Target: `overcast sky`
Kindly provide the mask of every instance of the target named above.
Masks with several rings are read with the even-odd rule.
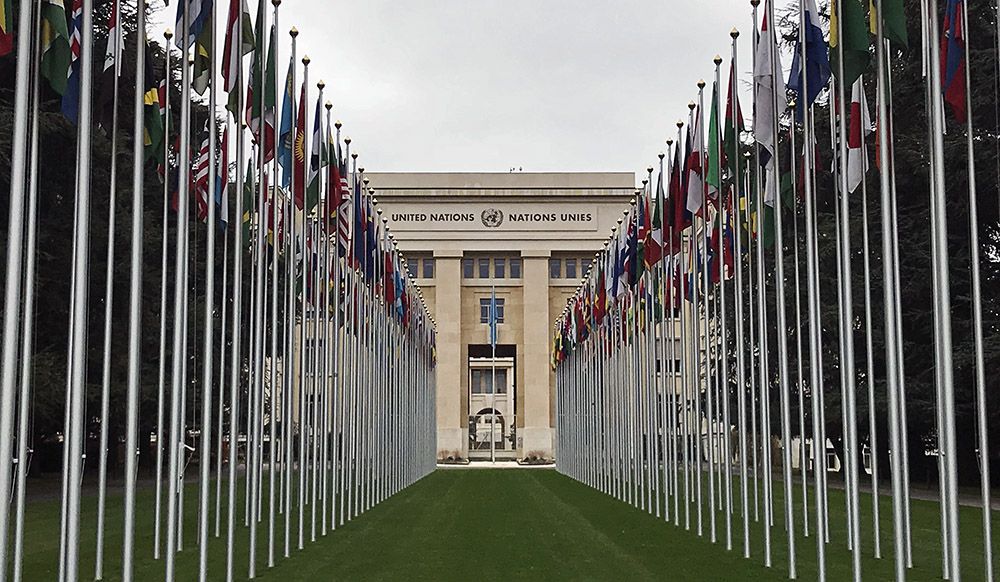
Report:
[[[698,79],[712,81],[714,55],[723,55],[723,84],[728,72],[731,28],[741,30],[740,71],[746,76],[750,71],[751,12],[748,0],[673,1],[659,0],[336,0],[286,0],[281,4],[279,24],[285,36],[292,25],[299,29],[299,54],[311,56],[310,79],[326,81],[327,95],[366,168],[373,171],[506,171],[513,166],[529,171],[643,171],[676,133],[675,121],[687,115],[687,103],[696,98]],[[155,16],[159,30],[175,16],[173,4]],[[218,0],[220,28],[224,27],[227,0]],[[288,44],[281,45],[281,77],[287,65]],[[257,0],[248,0],[253,15]]]

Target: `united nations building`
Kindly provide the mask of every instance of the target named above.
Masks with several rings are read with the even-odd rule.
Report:
[[[439,459],[472,459],[553,459],[555,377],[549,366],[552,326],[634,193],[635,177],[633,173],[382,173],[366,174],[405,257],[410,274],[418,282],[437,325],[437,446]],[[490,340],[489,311],[493,292],[496,297],[497,336],[495,355]]]

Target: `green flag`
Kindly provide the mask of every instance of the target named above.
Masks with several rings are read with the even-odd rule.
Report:
[[[842,42],[844,78],[840,80],[844,87],[850,87],[868,68],[870,57],[869,47],[870,43],[869,31],[866,25],[866,6],[863,0],[831,0],[830,38],[829,39],[831,68],[833,73],[839,77],[840,68],[838,62]]]
[[[718,87],[714,82],[713,87],[709,126],[708,154],[709,165],[707,177],[706,181],[709,187],[710,192],[714,191],[716,194],[721,191],[721,168],[719,151],[721,153],[719,130]]]
[[[213,22],[210,16],[201,34],[196,40],[194,54],[194,62],[192,84],[192,88],[198,95],[204,95],[209,85],[213,73],[211,69],[211,54]]]
[[[908,37],[904,4],[904,0],[882,0],[883,20],[883,35],[897,48],[908,49]],[[870,1],[870,31],[872,35],[877,35],[877,13],[875,0]]]
[[[265,0],[259,0],[255,29],[256,33],[249,72],[245,106],[246,114],[246,121],[254,136],[259,140],[261,113],[261,107],[260,96],[262,91],[263,67],[263,62],[265,47],[265,32],[263,24],[264,12],[266,5]]]
[[[63,0],[44,0],[41,6],[41,40],[42,54],[40,66],[41,75],[47,79],[52,89],[60,95],[64,94],[67,86],[68,76],[71,60],[71,53],[66,11]]]

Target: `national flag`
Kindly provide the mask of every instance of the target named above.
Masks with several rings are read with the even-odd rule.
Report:
[[[764,166],[769,159],[777,153],[776,116],[780,113],[775,111],[773,95],[778,94],[779,107],[785,96],[785,84],[783,79],[779,53],[775,43],[775,36],[768,21],[768,10],[765,9],[757,46],[754,73],[754,89],[756,97],[756,109],[754,117],[754,135],[762,150],[760,157],[760,163]]]
[[[287,189],[291,186],[291,178],[293,170],[293,153],[295,133],[295,121],[293,117],[294,94],[293,81],[295,64],[294,59],[290,59],[289,66],[284,87],[282,111],[277,148],[278,162],[282,169],[282,177],[281,186]]]
[[[904,0],[882,0],[881,5],[883,17],[883,36],[888,39],[896,48],[903,49],[908,48],[908,36],[905,11]],[[870,31],[872,35],[877,35],[878,15],[876,0],[870,0]]]
[[[690,137],[689,135],[682,154],[681,139],[677,143],[673,159],[669,187],[670,210],[671,220],[667,223],[672,226],[673,230],[672,238],[670,242],[674,253],[679,253],[681,236],[682,232],[692,225],[692,216],[686,208],[686,181],[684,177],[686,170],[685,161],[690,154]]]
[[[866,17],[867,3],[863,0],[831,0],[830,9],[830,28],[829,41],[831,66],[834,74],[839,76],[838,60],[842,41],[844,78],[840,80],[845,86],[853,85],[854,81],[865,72],[869,64],[870,56],[870,38]]]
[[[945,102],[950,105],[955,118],[960,123],[965,123],[967,114],[966,102],[965,43],[965,36],[963,18],[963,0],[947,0],[944,18],[944,34],[941,40],[941,68]]]
[[[220,227],[224,229],[228,227],[229,217],[229,197],[230,193],[229,166],[229,125],[227,121],[223,136],[221,147],[221,157],[216,177],[216,193],[215,202],[218,209],[219,223]]]
[[[622,259],[623,266],[622,279],[623,284],[632,287],[638,282],[637,247],[638,222],[640,210],[629,219]]]
[[[64,116],[75,125],[79,116],[80,80],[81,34],[82,29],[83,11],[83,0],[73,0],[72,15],[72,31],[70,41],[71,58],[67,82],[61,104],[61,110]]]
[[[255,29],[256,35],[248,82],[245,107],[246,121],[256,142],[265,146],[265,160],[271,159],[267,155],[268,150],[273,152],[273,117],[268,124],[266,117],[268,106],[268,85],[272,98],[269,103],[273,103],[274,88],[273,81],[267,73],[272,72],[274,68],[269,65],[271,60],[265,52],[267,50],[265,36],[267,32],[264,28],[264,17],[266,9],[266,0],[259,0],[257,17]],[[275,34],[273,27],[270,33],[271,43],[271,56],[274,56],[275,40]]]
[[[161,99],[160,84],[156,80],[153,70],[152,55],[148,41],[144,45],[145,56],[144,63],[145,67],[143,88],[144,92],[144,160],[147,164],[150,160],[162,160],[164,152],[164,132],[163,119],[161,111],[165,104]],[[165,83],[164,79],[161,83]]]
[[[182,0],[178,5],[175,21],[175,29],[177,33],[175,40],[175,45],[183,50],[189,48],[202,36],[204,30],[211,28],[211,16],[213,0]],[[186,12],[188,16],[188,29],[187,42],[185,43],[183,37],[183,21]]]
[[[702,149],[703,145],[702,112],[699,106],[694,115],[694,125],[688,137],[689,151],[686,168],[687,183],[686,194],[686,210],[693,215],[697,215],[701,213],[704,201],[706,187],[703,174],[704,151]]]
[[[864,143],[865,137],[873,131],[872,125],[864,92],[863,77],[859,77],[854,83],[852,90],[850,113],[850,122],[848,135],[847,168],[848,187],[850,192],[854,192],[861,183],[864,175],[868,169],[868,161]]]
[[[209,132],[215,130],[206,124],[204,135],[195,168],[194,183],[194,187],[197,215],[198,219],[203,222],[207,220],[208,210],[209,177],[210,155],[210,136]]]
[[[211,53],[213,42],[212,34],[214,24],[211,17],[209,17],[201,33],[197,38],[195,43],[193,56],[194,62],[191,83],[192,88],[194,92],[200,95],[204,95],[207,90],[212,79],[213,73],[211,62],[212,57]]]
[[[242,61],[242,57],[254,50],[254,38],[253,27],[246,0],[230,0],[224,44],[224,57],[222,63],[223,89],[228,93],[232,93],[237,89],[238,74]]]
[[[63,95],[66,91],[70,65],[72,58],[65,6],[63,0],[43,0],[40,6],[41,10],[41,57],[40,70],[41,76],[47,79],[51,88],[59,95]]]
[[[636,221],[637,225],[636,244],[635,273],[634,277],[636,281],[641,279],[645,271],[645,244],[650,232],[649,211],[649,198],[651,197],[649,191],[649,185],[647,185],[637,204],[637,213]]]
[[[653,204],[652,216],[650,220],[650,226],[644,247],[644,259],[646,266],[650,269],[662,259],[664,252],[664,240],[663,202],[665,197],[663,168],[661,163],[656,185],[655,200]]]
[[[107,29],[107,38],[104,63],[100,83],[100,92],[97,103],[98,121],[103,132],[107,135],[111,135],[115,108],[117,104],[116,88],[120,71],[119,61],[122,50],[122,41],[121,29],[118,25],[119,8],[117,0],[111,0]]]
[[[615,244],[611,259],[613,263],[611,270],[611,288],[610,301],[616,301],[625,291],[626,286],[622,282],[625,271],[624,267],[622,250],[620,242],[621,240],[621,233],[615,239]]]
[[[254,197],[255,189],[254,164],[250,162],[247,166],[242,196],[243,196],[243,214],[241,218],[243,230],[243,239],[246,245],[250,246],[251,242],[250,236],[251,234],[252,218],[255,210]]]
[[[802,19],[805,23],[804,32],[805,44],[805,64],[802,63],[802,47],[801,40],[797,42],[790,73],[788,87],[798,95],[797,104],[797,114],[800,120],[805,109],[813,104],[822,90],[827,86],[831,75],[826,41],[821,26],[819,13],[815,0],[804,0]],[[803,71],[804,69],[807,85],[807,93],[803,95]],[[780,98],[785,93],[778,93]]]
[[[712,98],[709,122],[709,135],[707,155],[708,165],[706,182],[709,198],[718,208],[718,195],[722,188],[722,171],[721,156],[722,150],[719,120],[719,112],[718,103],[719,97],[717,84],[713,82]]]
[[[311,147],[305,196],[306,212],[310,211],[318,204],[320,189],[320,167],[324,140],[322,134],[322,120],[323,112],[322,93],[317,98],[315,109]]]
[[[730,176],[734,184],[735,191],[742,182],[741,177],[736,175],[736,170],[740,157],[740,137],[745,131],[744,121],[737,93],[735,96],[733,90],[736,74],[734,63],[731,62],[724,127],[723,152]],[[743,167],[744,173],[747,168]]]
[[[301,210],[304,204],[306,185],[306,160],[305,143],[306,103],[305,99],[306,93],[306,87],[303,83],[300,93],[298,112],[295,128],[293,143],[293,181],[294,199],[296,207]]]
[[[12,4],[12,0],[0,0],[0,57],[5,56],[13,51],[14,45],[14,13]]]
[[[595,298],[593,304],[593,316],[595,321],[598,326],[602,325],[606,313],[607,305],[607,290],[605,278],[605,261],[603,257],[597,261],[597,267],[595,283]]]

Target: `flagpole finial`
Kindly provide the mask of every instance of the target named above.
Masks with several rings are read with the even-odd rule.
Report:
[[[325,83],[322,79],[317,82],[317,88],[321,91],[325,89]]]
[[[647,173],[651,175],[654,169],[652,166],[648,166],[647,169]],[[658,154],[662,157],[663,156],[662,152],[661,154]]]
[[[368,189],[369,195],[374,196],[375,192],[375,190],[374,188],[370,188]],[[377,204],[377,200],[373,198],[372,201],[373,204]]]
[[[327,101],[324,106],[329,113],[330,109],[331,111],[333,106],[332,102],[328,101]]]
[[[703,79],[698,81],[697,85],[700,90],[703,89],[706,85],[705,81]]]
[[[339,130],[340,129],[341,129],[343,124],[342,123],[340,120],[336,120],[334,124],[335,128]]]
[[[304,66],[308,66],[311,61],[311,60],[308,55],[304,55],[302,59],[302,62]]]
[[[164,38],[168,40],[168,41],[173,37],[173,33],[171,29],[167,28],[164,32],[163,34]]]
[[[737,28],[736,29],[735,27],[731,30],[730,35],[734,40],[738,38],[740,34]]]
[[[383,211],[381,208],[377,208],[376,211],[377,214],[381,217],[382,213],[383,215]],[[383,222],[387,222],[387,220],[386,218],[382,218]],[[373,201],[373,204],[375,204],[378,202]]]
[[[359,172],[363,174],[365,172],[365,168],[364,167],[360,167],[358,168]],[[366,185],[368,183],[368,179],[366,178],[363,180]]]
[[[643,189],[647,186],[649,181],[646,179],[642,179]],[[640,191],[637,191],[637,195],[639,192]]]
[[[272,5],[276,7],[276,8],[281,4],[281,0],[272,0]]]
[[[289,32],[289,33],[292,38],[296,38],[298,36],[299,32],[296,27],[292,27]]]
[[[713,61],[716,66],[720,66],[723,60],[721,56],[717,54],[714,58]]]
[[[666,155],[662,152],[661,151],[658,155],[659,160],[663,160],[665,156]],[[670,144],[671,146],[671,142],[669,139],[667,143],[669,147]]]
[[[359,153],[355,152],[351,154],[352,158],[352,159],[356,160],[358,156],[358,154]],[[347,144],[348,143],[350,143],[348,140]],[[349,140],[349,137],[348,139]]]
[[[760,2],[760,0],[751,0],[750,2],[751,6],[755,8],[759,6]]]
[[[683,128],[684,124],[684,122],[680,120],[679,119],[676,123],[676,125],[678,128],[679,129]],[[670,143],[670,142],[668,139],[668,143]]]
[[[692,100],[688,105],[689,110],[693,111],[695,109],[696,105]],[[679,128],[681,124],[679,122]]]

